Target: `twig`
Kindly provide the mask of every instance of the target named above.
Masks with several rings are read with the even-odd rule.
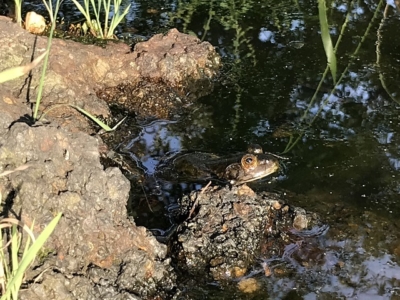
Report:
[[[198,196],[193,204],[193,205],[190,211],[189,215],[186,220],[190,219],[197,205],[199,200],[199,196]],[[207,189],[210,185],[211,185],[212,181],[208,181],[210,182],[203,188],[202,189],[200,193],[201,196]]]

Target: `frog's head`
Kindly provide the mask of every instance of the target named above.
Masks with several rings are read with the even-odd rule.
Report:
[[[240,163],[234,163],[225,168],[225,173],[224,178],[228,180],[232,184],[236,185],[256,180],[262,178],[271,174],[275,172],[279,169],[279,163],[278,159],[274,156],[269,154],[261,154],[247,154],[243,156]]]

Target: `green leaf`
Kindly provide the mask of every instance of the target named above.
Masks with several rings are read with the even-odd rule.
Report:
[[[91,119],[96,123],[103,129],[108,132],[111,131],[113,131],[113,129],[109,127],[109,126],[98,119],[94,116],[90,114],[90,113],[79,107],[71,104],[68,105],[76,109]]]
[[[36,66],[37,66],[47,53],[47,51],[46,51],[30,63],[24,66],[21,66],[8,69],[0,73],[0,83],[1,83],[15,79],[26,74]]]
[[[337,67],[336,56],[330,34],[327,16],[327,10],[325,0],[318,0],[319,19],[320,23],[321,31],[321,36],[328,63],[333,79],[334,83],[336,83],[336,75]]]
[[[15,273],[12,279],[9,283],[6,291],[0,299],[0,300],[4,300],[8,298],[12,290],[17,283],[22,281],[23,276],[26,270],[34,259],[39,251],[50,236],[54,230],[60,219],[63,213],[59,213],[46,227],[39,236],[29,249],[28,251],[21,261],[16,272]]]

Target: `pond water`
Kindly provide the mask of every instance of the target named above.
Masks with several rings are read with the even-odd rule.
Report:
[[[290,159],[281,173],[273,180],[272,189],[286,191],[288,202],[316,212],[323,216],[330,227],[328,233],[317,242],[324,252],[324,259],[316,259],[314,265],[297,265],[291,261],[294,271],[288,276],[266,276],[261,272],[262,264],[254,267],[253,276],[262,285],[258,292],[247,295],[212,286],[200,288],[190,296],[197,299],[249,298],[254,299],[400,299],[400,269],[398,263],[400,252],[398,233],[400,208],[399,185],[399,98],[400,37],[396,31],[400,24],[394,5],[378,2],[332,2],[328,14],[331,35],[335,43],[345,23],[345,28],[337,51],[338,73],[337,78],[343,76],[336,86],[329,71],[317,89],[326,67],[326,57],[321,38],[317,4],[313,2],[279,1],[226,1],[180,1],[162,5],[146,1],[136,2],[138,20],[147,20],[144,24],[157,27],[175,26],[213,44],[225,60],[224,71],[212,94],[202,99],[190,115],[176,123],[160,121],[144,127],[142,132],[128,148],[139,142],[142,150],[141,163],[151,173],[157,165],[159,157],[166,153],[190,149],[209,151],[220,154],[241,151],[250,143],[259,143],[265,150],[275,153],[283,153]],[[267,180],[252,185],[256,190],[271,189]],[[144,214],[148,226],[152,224],[150,214]],[[160,19],[147,15],[152,10]],[[148,29],[142,25],[145,34]]]
[[[256,273],[262,266],[254,266],[255,277],[261,283],[262,289],[253,295],[229,294],[228,298],[277,299],[400,299],[399,232],[400,199],[399,195],[400,141],[399,131],[400,81],[400,35],[396,32],[400,26],[400,18],[393,3],[373,1],[344,2],[336,1],[329,3],[328,17],[329,31],[335,44],[344,25],[345,26],[337,52],[337,85],[329,71],[318,90],[327,62],[321,38],[317,2],[232,0],[210,1],[198,1],[157,2],[137,1],[138,14],[147,15],[151,7],[161,17],[159,22],[152,15],[147,24],[163,27],[167,18],[169,25],[198,36],[214,45],[224,59],[224,71],[212,94],[202,99],[191,114],[177,123],[157,122],[145,127],[137,141],[145,149],[142,162],[151,171],[158,163],[157,158],[166,152],[193,149],[222,154],[244,150],[249,143],[258,143],[267,151],[287,156],[290,160],[271,185],[274,190],[285,191],[289,202],[321,214],[330,226],[328,233],[318,242],[324,250],[324,259],[316,262],[313,266],[297,266],[291,275],[280,279],[276,274],[269,277]],[[227,297],[226,290],[213,287],[198,293],[197,298],[223,299]],[[256,190],[271,189],[267,180],[252,185]]]
[[[143,126],[140,134],[127,138],[123,145],[126,151],[141,149],[134,157],[151,174],[164,153],[192,149],[222,154],[243,151],[249,143],[258,143],[267,151],[283,155],[289,158],[283,170],[270,182],[265,180],[252,185],[256,190],[271,189],[284,191],[288,202],[316,212],[322,216],[331,227],[326,235],[315,241],[324,252],[324,259],[315,260],[315,265],[297,265],[291,261],[294,271],[288,276],[266,275],[261,272],[262,263],[255,266],[252,275],[261,284],[258,292],[251,294],[232,292],[213,284],[199,288],[190,296],[195,299],[304,299],[400,299],[400,229],[400,172],[400,36],[397,31],[400,26],[400,18],[394,3],[371,0],[346,2],[334,1],[328,3],[328,20],[330,33],[335,44],[344,28],[337,50],[337,85],[330,72],[323,78],[327,61],[321,37],[317,1],[196,0],[180,1],[132,1],[131,11],[124,26],[136,28],[138,34],[146,36],[172,27],[193,34],[215,46],[224,59],[224,69],[212,94],[202,99],[189,115],[176,122],[159,121]],[[147,222],[148,227],[159,225],[151,214],[136,215],[138,224]]]

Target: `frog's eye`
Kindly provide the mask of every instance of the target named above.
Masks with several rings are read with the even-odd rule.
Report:
[[[243,156],[241,161],[242,167],[246,170],[251,170],[255,168],[257,166],[258,162],[257,158],[255,155],[249,154],[247,154]]]

